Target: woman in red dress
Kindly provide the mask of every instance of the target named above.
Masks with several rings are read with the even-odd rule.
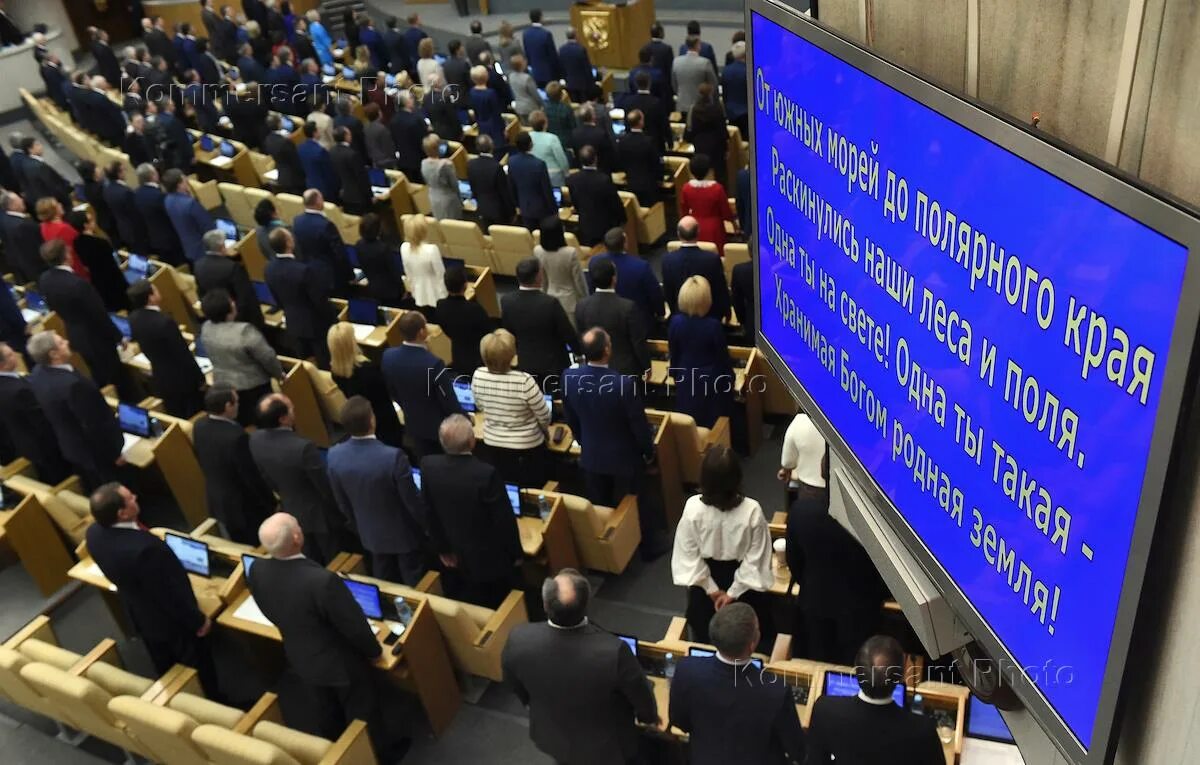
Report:
[[[51,197],[45,197],[38,200],[36,206],[37,217],[41,223],[41,231],[44,242],[56,239],[63,241],[67,248],[69,265],[74,273],[84,279],[90,281],[90,273],[80,260],[75,252],[74,243],[79,232],[68,223],[64,221],[64,210],[62,204],[57,200]]]
[[[717,181],[707,179],[710,169],[710,160],[705,154],[697,154],[690,160],[689,168],[693,178],[683,188],[680,193],[680,216],[693,215],[699,222],[699,240],[713,242],[722,256],[725,242],[725,220],[737,222],[730,205],[725,188]]]

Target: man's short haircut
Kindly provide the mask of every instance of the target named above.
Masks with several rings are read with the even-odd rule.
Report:
[[[446,270],[443,278],[445,287],[450,294],[458,294],[464,292],[467,282],[465,271],[462,267],[455,266]]]
[[[701,28],[700,23],[696,20],[691,20],[687,22],[686,29],[687,34],[697,36],[701,34]]]
[[[651,76],[648,72],[642,71],[637,73],[634,78],[636,87],[639,91],[643,90],[648,91],[651,89],[652,80]]]
[[[417,340],[421,331],[426,327],[426,320],[423,314],[418,311],[410,310],[401,315],[397,322],[397,327],[403,341],[413,342]]]
[[[206,253],[216,253],[223,252],[226,240],[224,231],[217,229],[213,229],[202,235],[202,245]]]
[[[584,333],[581,344],[583,353],[587,361],[592,362],[596,362],[600,361],[604,358],[609,342],[609,336],[606,330],[600,327],[593,327]]]
[[[335,127],[333,134],[335,142],[340,143],[348,143],[351,139],[350,129],[343,125]]]
[[[34,334],[27,343],[26,347],[27,351],[37,365],[47,365],[50,361],[50,355],[57,345],[58,333],[52,330],[44,330]]]
[[[651,37],[660,39],[664,37],[664,29],[661,23],[656,20],[651,26],[650,31]]]
[[[370,402],[364,396],[356,395],[349,398],[343,406],[340,413],[341,423],[349,435],[362,437],[368,435],[371,430],[371,422],[374,415]]]
[[[591,166],[595,164],[597,160],[597,153],[595,148],[590,145],[584,145],[579,149],[578,158],[581,165],[586,166]]]
[[[153,181],[154,178],[157,177],[157,169],[150,163],[143,163],[136,168],[136,174],[139,185],[144,185]]]
[[[758,621],[754,609],[746,603],[735,602],[729,604],[717,611],[710,621],[709,626],[710,641],[722,655],[728,658],[744,658],[746,654],[753,652],[756,633],[758,629]]]
[[[624,229],[620,227],[613,227],[606,232],[603,239],[605,247],[608,252],[616,253],[623,252],[625,247],[626,238]]]
[[[876,635],[867,639],[856,654],[855,665],[860,688],[871,699],[885,699],[890,697],[895,687],[903,680],[904,666],[904,656],[902,648],[894,637],[883,635]]]
[[[590,265],[588,271],[594,286],[598,289],[612,289],[616,276],[616,270],[615,265],[610,258],[600,258]]]
[[[286,253],[289,248],[289,243],[292,238],[290,231],[285,227],[276,227],[268,236],[268,241],[274,253]]]
[[[477,137],[476,140],[476,150],[478,154],[492,153],[494,150],[494,143],[491,137],[485,134]]]
[[[50,239],[42,244],[39,251],[41,259],[51,268],[63,265],[67,262],[67,248],[65,242],[60,239]]]
[[[542,588],[543,603],[548,619],[556,625],[562,627],[575,627],[581,624],[586,617],[591,594],[590,583],[580,572],[572,568],[563,568],[554,577],[548,577],[544,582]],[[560,592],[559,579],[566,579],[569,585],[567,598],[563,598]]]
[[[269,395],[256,404],[256,424],[259,429],[269,429],[279,427],[282,419],[288,414],[289,408],[287,401],[282,395]]]
[[[680,240],[687,242],[695,241],[699,232],[699,225],[698,220],[693,219],[689,224],[681,220],[677,226],[677,234]]]
[[[444,419],[440,425],[438,433],[439,441],[443,449],[447,454],[456,455],[466,454],[470,452],[474,437],[474,426],[471,420],[461,414],[451,414]]]
[[[149,281],[143,278],[136,281],[126,289],[126,294],[133,310],[145,308],[148,304],[153,290],[153,287]]]
[[[451,39],[447,45],[447,51],[450,57],[454,57],[462,47],[462,42],[458,39]]]
[[[631,109],[626,115],[625,122],[628,129],[641,129],[644,125],[644,113],[638,109]]]
[[[316,204],[318,199],[323,199],[322,195],[319,189],[314,188],[306,189],[302,197],[303,203],[306,208],[311,207]]]
[[[89,497],[89,509],[95,521],[103,527],[108,528],[114,525],[118,520],[118,515],[125,505],[125,500],[120,491],[122,485],[117,482],[109,482],[98,487]]]
[[[218,288],[208,291],[201,300],[201,309],[206,320],[216,323],[224,322],[233,306],[231,295],[224,289]]]
[[[167,193],[175,193],[184,182],[185,177],[182,171],[177,168],[171,168],[165,172],[162,176],[161,182],[164,189]]]
[[[303,128],[303,133],[306,138],[313,138],[316,134],[318,129],[316,123],[312,121],[305,121]]]
[[[532,23],[540,23],[543,17],[542,10],[537,8],[529,10],[529,18]]]
[[[523,131],[518,133],[514,141],[516,149],[521,152],[529,152],[532,148],[532,139],[529,133]]]
[[[209,387],[204,396],[204,408],[207,413],[211,415],[222,415],[225,411],[228,405],[234,401],[235,395],[235,389],[230,385],[223,383],[218,383]]]
[[[471,33],[476,34],[482,34],[482,23],[477,19],[471,21],[470,25],[470,29]]]
[[[541,262],[535,257],[529,257],[520,261],[516,268],[516,275],[519,285],[524,286],[533,286],[536,282],[538,276],[541,271]]]

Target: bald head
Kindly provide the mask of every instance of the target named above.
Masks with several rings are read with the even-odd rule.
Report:
[[[585,621],[591,592],[588,580],[575,569],[563,568],[556,576],[546,579],[541,589],[547,618],[554,624],[560,627],[578,627]]]
[[[699,225],[698,220],[694,217],[689,215],[681,218],[677,226],[677,235],[682,242],[688,243],[692,243],[696,241],[699,231]]]
[[[17,354],[13,350],[7,343],[0,342],[0,372],[12,372],[16,370],[18,366]]]
[[[303,533],[295,517],[287,513],[279,512],[270,516],[260,525],[258,533],[260,542],[272,557],[277,559],[290,557],[300,553],[303,547],[304,539]]]
[[[318,190],[314,188],[310,188],[304,192],[303,199],[304,206],[309,209],[323,209],[324,205],[324,199],[322,193]]]

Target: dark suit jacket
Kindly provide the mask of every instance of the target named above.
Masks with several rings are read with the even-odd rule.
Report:
[[[655,319],[664,315],[664,301],[662,288],[648,263],[640,257],[623,252],[615,255],[605,252],[592,258],[589,262],[589,270],[601,259],[610,258],[616,267],[617,275],[616,290],[618,294],[633,301],[641,313],[644,324],[649,332],[654,325]]]
[[[333,447],[328,454],[329,480],[337,505],[355,528],[365,549],[374,553],[409,553],[421,549],[426,535],[426,511],[424,502],[414,483],[410,464],[403,450],[374,439],[358,439],[352,438]]]
[[[325,343],[325,335],[336,318],[329,300],[331,293],[327,280],[322,277],[319,264],[302,262],[292,257],[277,257],[268,262],[265,271],[265,280],[284,312],[288,331],[296,337]]]
[[[306,181],[305,172],[300,160],[296,145],[292,140],[278,133],[272,133],[263,138],[263,149],[274,159],[278,173],[277,186],[280,191],[301,195],[306,188]]]
[[[660,72],[666,92],[670,96],[672,92],[672,81],[671,74],[674,55],[672,47],[661,40],[652,40],[643,47],[649,48],[651,55],[651,64]]]
[[[249,438],[250,451],[265,481],[279,496],[283,511],[293,515],[306,533],[324,533],[330,529],[329,518],[336,511],[323,460],[315,444],[286,427],[254,431]]]
[[[157,29],[153,29],[142,36],[147,48],[153,56],[158,56],[163,58],[174,68],[178,55],[175,47],[165,32]]]
[[[422,108],[429,120],[433,131],[437,133],[443,140],[461,140],[463,127],[460,120],[458,107],[448,98],[444,98],[440,93],[426,93],[422,101]]]
[[[331,285],[335,292],[353,280],[353,271],[346,254],[344,243],[336,225],[320,213],[303,212],[294,218],[292,230],[295,240],[296,255],[301,260],[321,264]]]
[[[230,90],[225,101],[225,113],[233,123],[233,138],[253,149],[259,149],[268,131],[266,120],[269,110],[265,104],[256,100],[245,99]],[[248,59],[249,63],[254,63],[252,59]]]
[[[49,98],[61,109],[65,111],[69,110],[69,104],[66,98],[64,88],[68,82],[68,78],[60,67],[50,65],[47,61],[40,65],[40,72]]]
[[[572,132],[570,138],[570,146],[574,151],[577,159],[581,148],[588,145],[593,147],[597,154],[597,166],[602,172],[610,173],[616,170],[615,149],[612,138],[606,129],[594,124],[579,124]],[[578,160],[574,164],[579,165]]]
[[[67,467],[51,426],[40,406],[28,378],[0,375],[0,423],[18,454],[30,460],[38,471],[38,480],[53,485],[67,477],[70,471]]]
[[[89,272],[92,285],[100,296],[108,312],[127,310],[130,306],[126,292],[128,285],[121,270],[113,257],[113,245],[109,240],[92,234],[81,233],[75,240],[74,245],[76,255]]]
[[[748,111],[748,92],[747,69],[744,61],[736,61],[726,65],[720,76],[721,91],[728,118],[732,121],[746,115]]]
[[[540,290],[520,289],[503,297],[501,301],[501,325],[515,336],[518,349],[519,369],[540,376],[559,374],[570,362],[567,348],[576,349],[578,345],[577,335],[566,314],[561,302]]]
[[[305,173],[306,187],[319,189],[327,201],[336,203],[339,199],[340,184],[329,153],[320,143],[313,139],[306,139],[297,148],[298,156]]]
[[[563,75],[562,68],[552,34],[549,30],[539,25],[531,26],[523,30],[521,42],[529,63],[529,69],[538,85],[543,88],[551,80],[561,79]]]
[[[399,29],[391,28],[384,31],[382,35],[384,48],[387,54],[388,62],[388,70],[395,75],[409,67],[409,59],[403,33]]]
[[[148,308],[135,310],[128,315],[132,337],[151,363],[153,381],[158,392],[189,392],[204,388],[205,380],[175,321],[167,314]]]
[[[28,210],[34,210],[39,199],[46,197],[53,197],[63,204],[64,208],[71,209],[71,186],[57,171],[46,162],[35,159],[26,163],[23,174],[23,186]]]
[[[437,440],[439,426],[446,416],[463,412],[452,389],[452,376],[441,360],[426,349],[414,346],[402,345],[387,349],[382,356],[382,369],[389,393],[394,401],[399,404],[405,416],[405,427],[417,438]]]
[[[257,561],[247,578],[250,590],[262,612],[280,631],[286,656],[291,667],[304,681],[317,686],[347,686],[367,674],[366,662],[379,656],[382,650],[359,606],[344,583],[337,575],[307,558],[287,560],[268,559]]]
[[[510,224],[515,216],[516,204],[509,180],[499,162],[492,156],[479,156],[469,160],[467,167],[468,180],[477,203],[477,211],[481,220],[487,223]]]
[[[129,161],[135,168],[145,163],[155,163],[160,159],[156,143],[148,134],[144,133],[127,133],[122,144],[122,148],[129,157]]]
[[[512,186],[516,203],[520,209],[522,221],[536,225],[545,217],[556,214],[558,207],[554,199],[545,162],[529,153],[517,151],[508,156],[509,180]]]
[[[645,416],[644,402],[633,379],[608,368],[587,364],[564,371],[564,409],[567,421],[581,448],[580,466],[584,471],[608,475],[629,476],[636,474],[644,462],[654,455],[653,435]]]
[[[623,374],[640,377],[650,368],[650,359],[646,339],[646,333],[639,314],[631,301],[612,292],[597,292],[577,302],[575,310],[575,326],[582,332],[597,326],[604,328],[610,336],[613,350],[610,366]]]
[[[805,759],[805,738],[790,690],[779,678],[767,677],[748,663],[739,667],[723,663],[716,656],[684,658],[678,663],[670,691],[670,722],[690,735],[690,760],[693,765],[722,765],[733,762],[772,764],[779,763],[803,763]]]
[[[586,48],[577,41],[567,40],[558,50],[559,61],[568,90],[573,94],[580,93],[586,96],[589,86],[595,83],[596,79]]]
[[[137,211],[133,189],[123,183],[109,182],[104,186],[103,199],[108,205],[116,224],[116,232],[107,232],[116,235],[122,243],[137,253],[147,253],[148,239],[145,223]]]
[[[381,239],[372,241],[360,240],[355,245],[358,262],[368,281],[368,292],[372,298],[385,305],[396,307],[400,306],[405,302],[406,292],[402,281],[403,273],[398,256],[393,247]]]
[[[94,471],[109,469],[121,454],[123,438],[115,415],[94,383],[77,372],[38,365],[28,378],[40,406],[52,428],[64,457],[75,467]]]
[[[86,534],[88,552],[104,574],[117,588],[117,593],[139,634],[145,639],[162,642],[173,640],[192,638],[205,622],[205,617],[199,608],[186,572],[177,558],[164,542],[149,532],[140,529],[106,528],[97,523],[89,527]]]
[[[556,629],[545,622],[519,624],[510,635],[501,655],[504,679],[530,711],[530,736],[539,749],[559,761],[580,765],[605,765],[632,760],[637,751],[639,736],[634,719],[652,724],[659,715],[651,686],[633,653],[617,637],[591,624],[567,630]]]
[[[109,318],[105,305],[94,287],[74,273],[58,268],[50,268],[39,277],[38,287],[50,308],[58,314],[66,326],[67,334],[73,348],[86,360],[95,380],[102,385],[112,381],[120,366],[116,347],[124,339]]]
[[[436,305],[436,322],[451,340],[451,350],[452,354],[451,367],[460,374],[471,374],[477,368],[483,365],[480,352],[480,340],[494,329],[494,323],[483,307],[473,300],[468,300],[462,295],[441,298]]]
[[[673,137],[669,123],[669,110],[660,99],[648,93],[638,92],[624,100],[626,114],[635,109],[642,110],[644,118],[644,132],[651,137],[659,151],[666,152]]]
[[[257,296],[245,268],[235,259],[221,255],[206,254],[193,264],[193,272],[196,280],[197,290],[201,298],[210,291],[218,288],[226,290],[235,300],[237,307],[237,315],[236,320],[250,323],[261,330],[265,329],[265,322]]]
[[[164,208],[174,228],[188,260],[194,262],[205,254],[202,242],[203,235],[216,227],[213,218],[197,199],[187,194],[175,192],[167,195],[164,201]]]
[[[195,422],[193,430],[193,446],[205,480],[207,502],[210,514],[219,520],[236,535],[256,538],[258,525],[267,517],[276,505],[276,501],[255,464],[249,448],[249,436],[238,422],[206,416]]]
[[[416,26],[409,26],[402,34],[407,54],[409,72],[415,81],[417,77],[416,63],[418,59],[418,49],[420,41],[429,35],[424,30]]]
[[[861,544],[825,510],[806,506],[800,501],[789,510],[786,535],[788,542],[786,553],[792,576],[802,587],[799,604],[811,616],[837,619],[847,615],[870,617],[878,614],[879,604],[886,596],[886,589]]]
[[[113,87],[117,87],[120,82],[120,65],[116,55],[109,44],[96,41],[90,44],[90,49],[96,61],[96,69],[108,82]]]
[[[139,186],[135,192],[135,203],[138,212],[145,224],[148,235],[150,251],[162,257],[168,262],[175,264],[182,263],[182,248],[177,235],[165,209],[165,195],[160,188],[143,184]]]
[[[712,295],[712,305],[708,315],[721,320],[729,316],[730,300],[729,291],[720,256],[693,246],[684,246],[673,252],[666,253],[662,260],[662,287],[667,302],[673,314],[678,312],[678,294],[681,287],[688,278],[695,275],[704,277],[709,283]]]
[[[615,185],[607,171],[586,168],[568,176],[566,184],[570,193],[571,203],[579,215],[578,237],[581,244],[590,247],[600,243],[610,228],[623,226],[626,221],[626,212]]]
[[[661,151],[655,146],[654,139],[648,134],[642,131],[628,131],[617,141],[617,151],[618,165],[625,170],[627,188],[637,196],[640,206],[649,207],[661,199],[661,190],[659,185],[664,177]]]
[[[330,151],[330,160],[339,182],[342,204],[351,214],[361,214],[370,211],[373,199],[370,181],[362,156],[349,145],[337,144]]]
[[[30,216],[19,216],[7,213],[0,214],[0,236],[4,244],[6,261],[17,277],[23,283],[36,281],[42,272],[46,270],[47,266],[40,256],[40,250],[43,240],[39,223]]]
[[[823,765],[833,761],[868,765],[940,765],[945,759],[934,719],[928,716],[915,715],[890,703],[886,705],[873,705],[854,697],[825,697],[816,700],[808,729],[808,764]]]
[[[743,329],[743,336],[752,345],[755,338],[756,326],[753,265],[750,261],[734,265],[731,276],[732,288],[731,304],[738,317],[739,322]]]
[[[403,109],[397,109],[389,125],[394,145],[398,155],[397,161],[399,169],[413,182],[421,182],[420,167],[424,154],[421,144],[429,129],[419,114]]]
[[[429,520],[431,539],[436,552],[456,554],[459,559],[459,571],[466,580],[477,583],[502,579],[511,574],[515,563],[522,559],[522,551],[516,519],[507,497],[502,478],[496,468],[472,455],[430,455],[421,461],[422,491],[430,512]]]
[[[458,85],[460,96],[464,98],[472,86],[469,74],[471,63],[464,57],[450,57],[443,65],[443,71],[447,85]]]

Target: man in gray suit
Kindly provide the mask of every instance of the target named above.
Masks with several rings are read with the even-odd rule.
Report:
[[[250,435],[250,453],[269,487],[279,495],[283,511],[297,518],[305,537],[304,554],[324,566],[340,551],[335,506],[323,458],[315,444],[294,432],[295,418],[293,403],[283,394],[271,394],[261,400],[256,408],[258,430]]]
[[[698,35],[691,35],[686,38],[686,54],[675,58],[672,64],[671,78],[673,88],[676,94],[676,108],[685,118],[698,99],[698,89],[702,83],[707,82],[716,89],[718,83],[713,67],[708,60],[700,55],[701,39]]]
[[[542,594],[548,622],[519,624],[511,634],[502,654],[503,676],[530,711],[530,736],[537,747],[560,763],[568,765],[616,765],[630,761],[637,755],[639,736],[634,720],[657,725],[659,718],[652,687],[632,652],[619,638],[589,623],[586,613],[591,590],[588,581],[577,570],[566,568],[543,583]]]

